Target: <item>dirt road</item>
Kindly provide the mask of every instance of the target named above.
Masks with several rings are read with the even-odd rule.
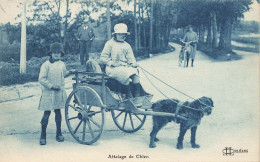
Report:
[[[65,140],[62,144],[55,141],[55,129],[54,114],[51,115],[47,133],[47,146],[40,146],[38,142],[40,134],[40,121],[42,114],[37,108],[39,100],[39,92],[34,97],[19,101],[0,103],[0,161],[63,161],[67,162],[76,161],[221,161],[258,161],[259,157],[259,73],[259,55],[236,51],[243,56],[242,60],[230,62],[217,62],[213,61],[199,51],[197,54],[194,68],[182,68],[178,67],[178,53],[181,46],[174,44],[172,45],[177,49],[175,52],[154,57],[140,62],[141,66],[168,83],[196,98],[203,96],[213,97],[215,106],[212,115],[204,117],[198,129],[197,136],[197,142],[201,145],[201,149],[192,149],[189,143],[190,133],[186,134],[184,142],[184,149],[180,151],[175,148],[177,140],[179,125],[172,123],[163,129],[158,135],[161,140],[154,149],[148,148],[149,140],[149,135],[152,124],[151,117],[148,118],[142,130],[132,134],[127,134],[120,131],[113,123],[110,112],[106,112],[105,128],[101,138],[94,144],[90,146],[81,145],[76,142],[69,133],[64,120],[62,124]],[[141,73],[142,84],[146,90],[154,95],[153,101],[164,98],[152,87]],[[182,100],[189,99],[153,80],[168,96]],[[248,150],[241,153],[236,153],[232,156],[223,156],[223,150],[226,147],[232,147],[233,150]],[[71,86],[71,81],[67,80],[67,87]],[[68,88],[67,93],[72,91]],[[39,91],[37,87],[34,91]],[[128,157],[132,154],[133,158]]]

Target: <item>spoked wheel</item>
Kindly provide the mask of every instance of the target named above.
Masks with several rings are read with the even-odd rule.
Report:
[[[88,145],[92,144],[97,141],[100,137],[102,133],[104,124],[104,110],[102,107],[103,103],[100,97],[96,92],[96,91],[91,88],[87,87],[80,87],[71,92],[66,102],[65,109],[65,117],[68,128],[74,139],[78,141],[79,143]]]
[[[146,115],[141,115],[132,113],[132,112],[122,110],[111,110],[112,117],[114,122],[119,129],[127,133],[132,133],[137,131],[142,128],[142,127],[144,124],[146,119]]]

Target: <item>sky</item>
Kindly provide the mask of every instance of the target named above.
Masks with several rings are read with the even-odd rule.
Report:
[[[17,7],[17,5],[21,2],[23,2],[23,0],[0,0],[0,24],[5,24],[9,22],[12,24],[17,22],[20,20],[15,20],[16,16],[22,12],[22,8]],[[256,21],[260,22],[259,11],[260,6],[259,5],[255,0],[253,4],[249,7],[251,7],[250,11],[249,11],[244,14],[244,20],[252,21]],[[78,10],[76,9],[80,6],[73,6],[72,9],[72,13],[74,13]],[[100,14],[92,14],[92,17],[96,17]],[[33,1],[31,0],[27,0],[28,2]],[[62,11],[64,12],[64,8]],[[124,5],[123,7],[125,7]]]

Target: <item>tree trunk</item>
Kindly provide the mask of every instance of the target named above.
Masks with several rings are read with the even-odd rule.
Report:
[[[106,0],[107,4],[106,2],[106,6],[107,10],[106,8],[107,23],[107,37],[109,41],[111,38],[111,25],[110,10],[110,0]]]
[[[226,48],[225,45],[225,35],[226,31],[225,33],[226,28],[225,25],[226,27],[225,22],[222,22],[220,25],[220,33],[219,44],[219,48],[224,50]]]
[[[213,35],[212,46],[213,48],[217,48],[217,42],[218,44],[217,40],[218,42],[217,33],[217,23],[216,16],[216,12],[212,12],[212,29]]]
[[[228,18],[227,25],[227,29],[226,40],[225,44],[226,42],[226,50],[228,51],[232,51],[231,41],[232,27],[232,23],[230,18]]]
[[[160,5],[157,1],[154,1],[154,11],[153,13],[154,19],[155,35],[153,40],[156,42],[154,42],[155,48],[156,50],[160,50],[161,48],[161,35],[162,37],[161,31],[162,33],[161,28],[161,20]]]
[[[135,50],[138,50],[138,36],[137,33],[138,35],[137,26],[136,13],[136,0],[134,0],[134,24],[135,38]]]
[[[207,35],[206,43],[208,47],[211,47],[212,43],[212,33],[211,24],[211,20],[210,20],[207,27],[208,28],[207,31],[208,32]],[[211,19],[211,18],[210,17],[210,19]]]
[[[219,48],[224,50],[231,51],[232,51],[231,44],[231,38],[232,24],[231,20],[228,16],[226,19],[226,20],[221,23],[220,36]]]
[[[58,9],[57,14],[57,19],[58,29],[59,33],[58,33],[60,41],[60,43],[64,42],[62,41],[61,32],[62,27],[61,26],[61,19],[60,12],[61,4],[61,0],[58,0],[58,4],[56,1],[57,9]]]
[[[66,50],[67,46],[67,35],[68,21],[69,6],[69,0],[66,0],[66,10],[65,21],[64,32],[63,30],[64,34],[64,38],[63,42],[65,50]]]
[[[161,25],[162,27],[161,23],[162,25],[161,16],[161,5],[158,1],[157,4],[158,10],[157,21],[155,21],[159,23],[155,23],[159,25],[157,25],[158,39],[159,37],[158,42],[158,47],[157,45],[158,49],[159,50],[161,51],[162,47],[162,40],[163,34],[161,33],[163,33],[162,29]]]
[[[151,7],[150,22],[150,33],[149,48],[151,52],[153,49],[153,0],[151,0]]]
[[[199,42],[204,43],[205,32],[204,27],[203,25],[200,25],[199,30]]]
[[[138,23],[139,21],[138,26],[138,49],[140,49],[141,45],[141,5],[140,7],[141,0],[139,0],[138,5]]]
[[[167,31],[165,37],[165,47],[167,47],[168,49],[168,47],[170,36],[171,24],[172,23],[168,22]]]
[[[26,0],[24,2],[24,6],[22,16],[22,22],[21,37],[21,42],[20,57],[20,72],[21,74],[25,74],[26,72]]]
[[[145,22],[143,25],[143,45],[145,49],[147,46],[147,42],[146,35]]]
[[[146,28],[145,30],[146,25],[144,21],[144,3],[142,0],[142,20],[143,24],[142,22],[143,32],[143,45],[145,49],[147,47],[146,42]]]

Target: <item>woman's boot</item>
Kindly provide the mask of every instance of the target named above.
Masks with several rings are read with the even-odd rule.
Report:
[[[55,115],[56,129],[57,129],[56,134],[56,141],[61,142],[65,141],[64,140],[64,137],[62,136],[61,129],[61,120],[62,122],[61,117],[62,119],[60,109],[55,109],[57,110],[53,110],[55,111]]]
[[[51,111],[45,111],[41,121],[41,131],[40,142],[39,140],[40,145],[46,145],[46,131],[48,123],[49,117],[51,113]]]
[[[139,97],[140,95],[140,83],[135,83],[133,84],[134,88],[134,97]]]
[[[124,92],[122,92],[126,94],[125,100],[126,99],[133,98],[133,96],[131,92],[130,85],[123,85],[123,88]]]

